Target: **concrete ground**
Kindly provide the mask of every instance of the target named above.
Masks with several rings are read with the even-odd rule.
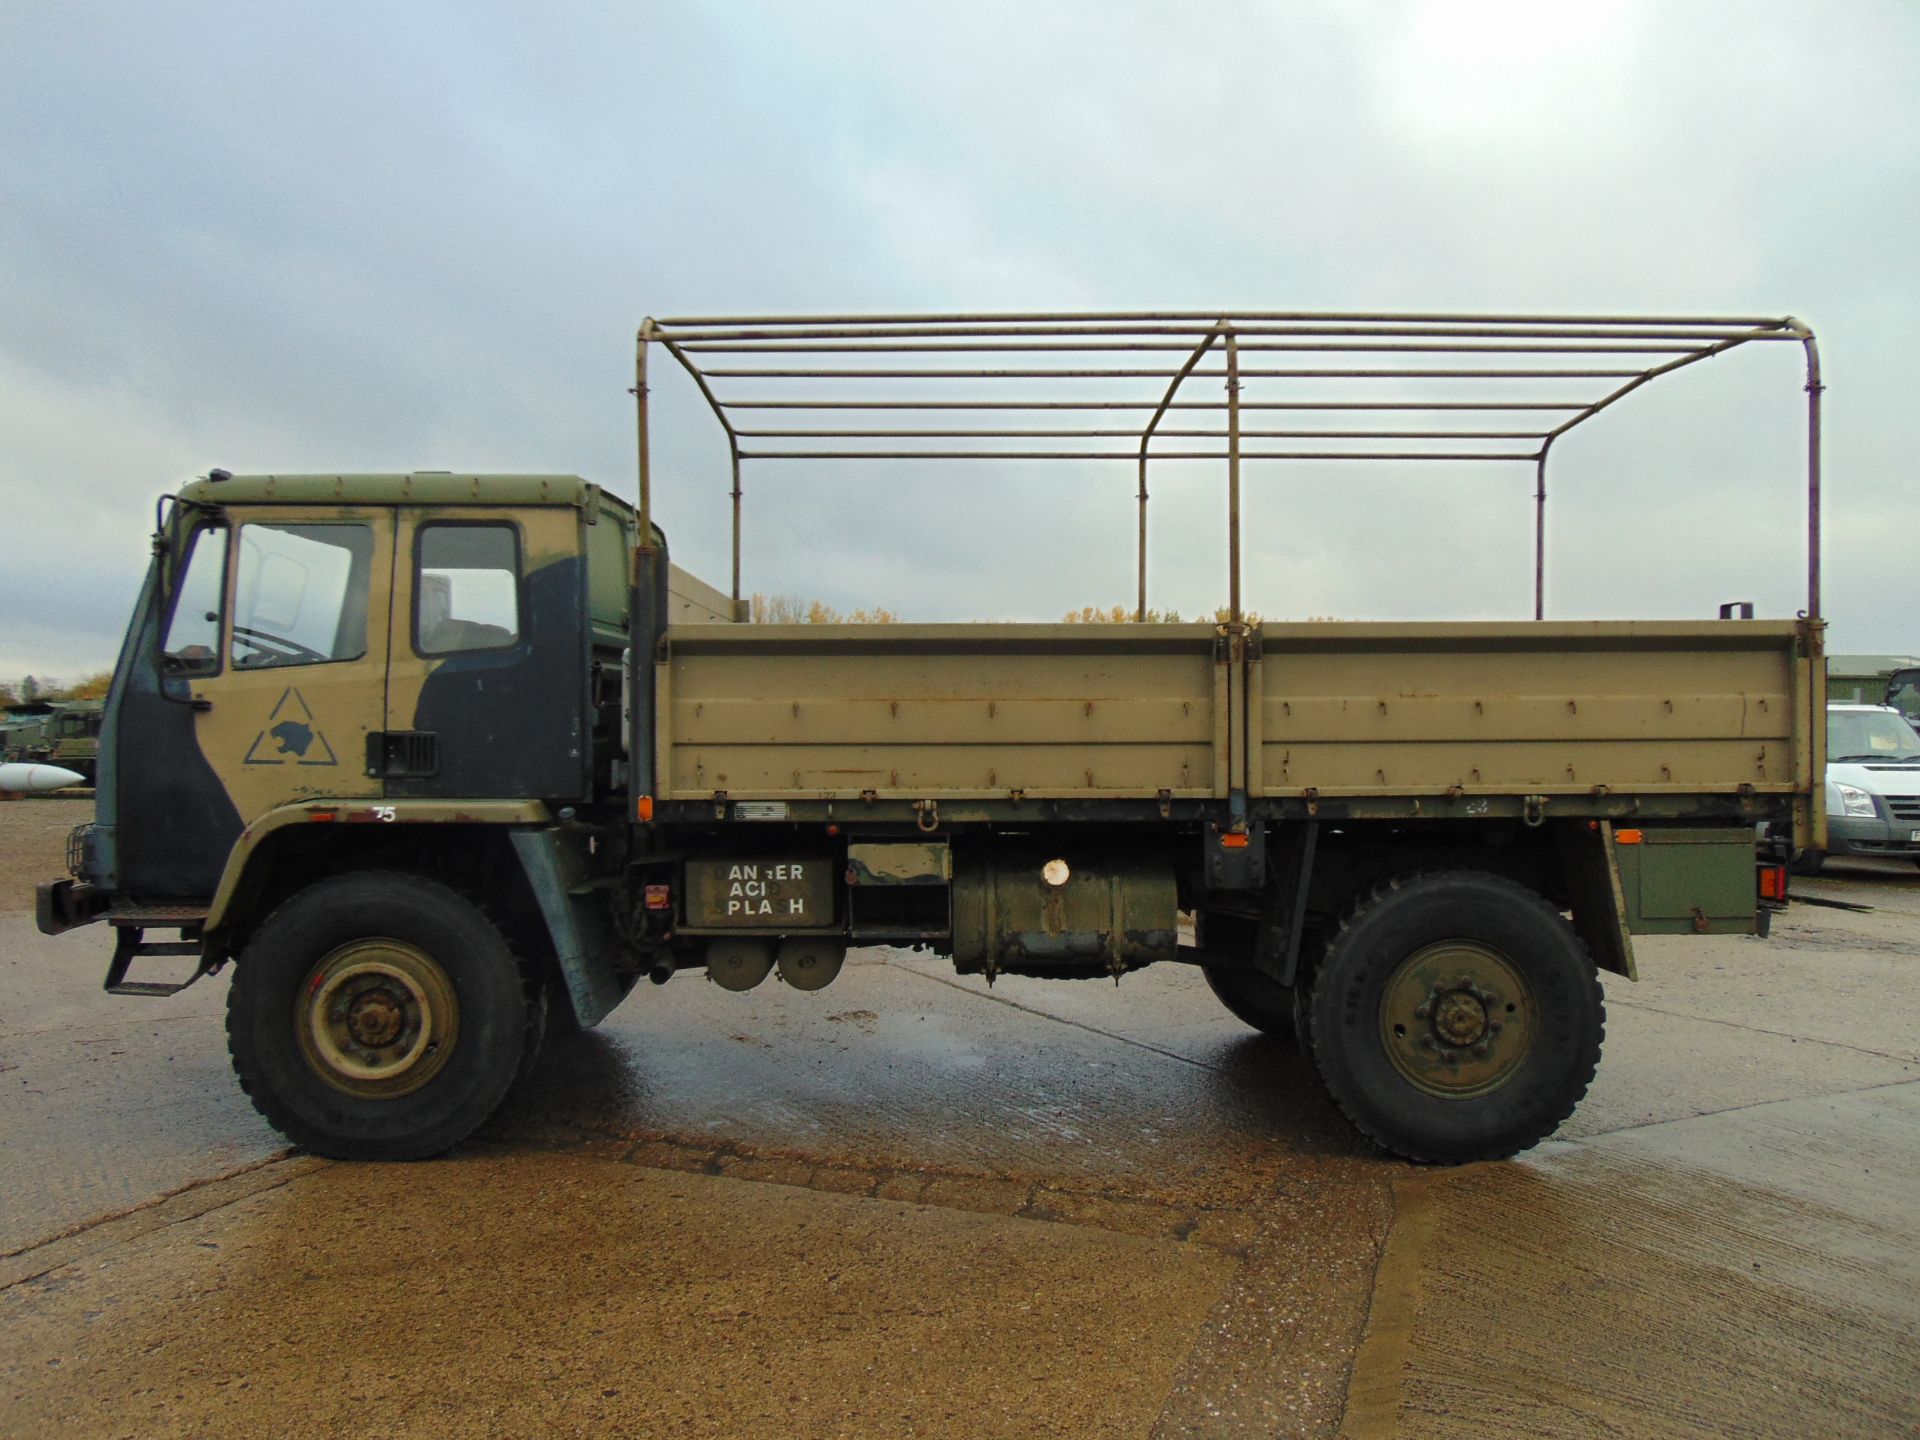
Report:
[[[1381,1158],[1350,1135],[1291,1048],[1240,1028],[1190,970],[1165,966],[1113,985],[1004,980],[993,991],[921,956],[865,950],[828,991],[725,993],[692,974],[636,993],[598,1032],[556,1044],[483,1136],[441,1162],[357,1167],[291,1154],[245,1103],[225,1066],[222,976],[164,1002],[102,997],[105,935],[38,936],[25,905],[21,836],[71,823],[30,801],[0,808],[9,877],[0,910],[0,1434],[1049,1436],[1882,1435],[1915,1433],[1920,1357],[1920,869],[1836,864],[1802,892],[1873,909],[1794,908],[1769,940],[1642,941],[1640,984],[1610,981],[1608,1051],[1592,1093],[1556,1139],[1515,1162],[1426,1171]]]

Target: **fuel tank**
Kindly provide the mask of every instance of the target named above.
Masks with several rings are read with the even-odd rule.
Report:
[[[952,891],[952,954],[959,973],[1005,973],[1054,976],[1116,976],[1158,960],[1173,959],[1177,944],[1176,881],[1170,865],[1135,859],[1036,853],[1019,856],[980,856],[969,864],[956,855]]]

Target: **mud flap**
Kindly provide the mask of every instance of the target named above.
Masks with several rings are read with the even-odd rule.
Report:
[[[1611,821],[1601,820],[1590,824],[1577,823],[1558,826],[1562,865],[1572,902],[1572,923],[1600,968],[1637,981],[1637,967],[1629,928],[1626,900],[1621,883]]]
[[[585,843],[555,827],[513,830],[509,833],[545,921],[576,1020],[582,1029],[595,1025],[617,1006],[627,992],[615,968],[619,950],[606,913],[603,891],[585,888],[585,866],[578,848]]]

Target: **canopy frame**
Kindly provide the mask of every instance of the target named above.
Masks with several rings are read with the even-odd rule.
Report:
[[[1821,379],[1813,331],[1792,316],[1601,316],[1284,312],[1124,312],[1118,313],[647,318],[638,331],[635,386],[642,544],[651,544],[652,496],[648,412],[648,353],[658,344],[689,374],[728,438],[732,505],[731,597],[741,600],[742,472],[746,462],[1005,460],[1134,462],[1137,476],[1136,619],[1148,616],[1149,467],[1155,461],[1224,460],[1227,482],[1229,620],[1242,625],[1240,480],[1243,461],[1510,463],[1534,466],[1534,619],[1544,619],[1549,451],[1560,438],[1652,381],[1751,342],[1798,342],[1807,362],[1807,617],[1820,618]],[[1124,393],[1059,397],[1058,383],[1125,386]],[[1380,386],[1444,381],[1434,395],[1381,395]],[[1224,381],[1220,400],[1184,398],[1196,378]],[[1275,398],[1243,399],[1247,382],[1278,382]],[[1275,355],[1340,357],[1306,365],[1255,358]],[[1304,424],[1286,418],[1298,414],[1359,417]],[[1156,446],[1156,441],[1215,442],[1218,448]],[[1545,399],[1524,386],[1567,386]],[[1076,441],[1066,448],[1031,448],[1037,441]],[[1303,382],[1324,391],[1302,398]],[[994,356],[992,365],[957,358]]]

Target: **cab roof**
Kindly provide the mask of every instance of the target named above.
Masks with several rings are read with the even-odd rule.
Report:
[[[578,476],[551,474],[488,474],[437,471],[361,474],[265,474],[231,475],[218,470],[181,488],[181,499],[204,504],[263,503],[331,503],[373,505],[565,506],[589,510],[597,503],[630,510],[629,503]]]

